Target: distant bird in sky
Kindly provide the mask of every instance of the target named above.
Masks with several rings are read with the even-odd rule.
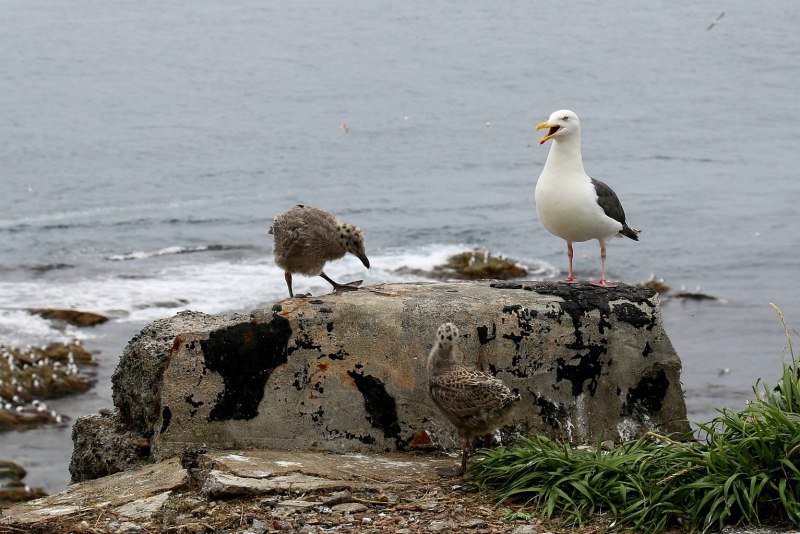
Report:
[[[714,20],[710,22],[706,29],[707,31],[710,30],[718,24],[725,15],[725,12],[721,12]]]
[[[439,471],[441,476],[458,476],[465,472],[473,439],[493,432],[511,421],[512,410],[516,402],[520,400],[520,396],[514,393],[499,379],[475,368],[464,366],[456,347],[459,334],[458,328],[453,323],[445,323],[438,328],[435,341],[427,361],[427,368],[430,397],[447,419],[455,426],[462,441],[462,457],[461,466],[453,470]]]
[[[548,121],[537,125],[536,130],[547,128],[548,132],[538,144],[553,140],[546,162],[535,187],[535,201],[538,217],[547,230],[566,241],[569,264],[568,277],[560,282],[571,284],[577,283],[573,268],[573,243],[595,239],[599,241],[601,256],[601,274],[599,280],[591,284],[602,287],[617,287],[606,280],[606,241],[612,237],[626,237],[638,241],[639,231],[628,226],[623,208],[616,194],[608,185],[587,175],[582,162],[580,122],[576,114],[569,110],[560,110],[551,114]]]
[[[364,238],[360,229],[353,225],[339,221],[326,211],[306,205],[298,205],[276,216],[268,232],[274,236],[274,245],[273,252],[276,264],[285,271],[285,277],[290,297],[294,297],[292,286],[292,273],[298,273],[310,276],[320,276],[333,285],[334,291],[356,290],[363,280],[340,284],[334,281],[323,272],[326,262],[341,258],[348,252],[359,258],[365,267],[370,268],[370,262],[366,255]]]

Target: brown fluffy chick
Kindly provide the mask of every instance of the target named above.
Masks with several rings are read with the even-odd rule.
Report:
[[[520,398],[519,394],[514,394],[502,381],[480,370],[463,365],[455,347],[459,334],[458,328],[451,323],[445,323],[438,328],[434,345],[428,357],[427,366],[430,396],[439,409],[455,427],[462,440],[462,460],[460,468],[438,471],[441,476],[460,476],[466,471],[467,461],[473,438],[491,433],[511,421],[511,413],[514,405]]]
[[[290,297],[294,296],[292,288],[292,273],[298,273],[310,276],[320,276],[333,285],[334,291],[355,290],[361,284],[362,280],[341,284],[334,281],[324,273],[323,268],[327,262],[341,258],[348,252],[359,258],[366,268],[370,268],[370,263],[365,252],[365,245],[361,230],[356,226],[339,221],[326,211],[306,205],[298,205],[276,216],[268,232],[274,236],[274,246],[273,253],[276,264],[284,270]]]

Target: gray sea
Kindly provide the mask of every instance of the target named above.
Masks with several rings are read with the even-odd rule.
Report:
[[[97,354],[97,385],[89,393],[52,403],[71,419],[111,406],[110,376],[127,341],[149,321],[189,309],[212,313],[247,311],[287,296],[282,273],[273,263],[267,230],[274,215],[299,202],[324,208],[363,228],[373,268],[367,271],[351,256],[326,269],[333,278],[364,278],[367,284],[409,279],[393,272],[399,267],[432,267],[454,252],[482,246],[528,265],[532,278],[555,279],[566,269],[565,244],[539,226],[532,191],[550,145],[539,146],[534,127],[556,109],[569,108],[581,115],[586,171],[614,187],[642,241],[616,240],[609,247],[609,278],[635,284],[655,274],[673,288],[708,294],[719,300],[663,300],[665,327],[684,362],[683,379],[690,419],[706,422],[720,406],[742,407],[758,377],[775,382],[787,352],[783,328],[770,303],[780,306],[791,328],[800,327],[798,202],[800,198],[800,5],[795,0],[678,2],[658,1],[359,2],[187,1],[0,1],[0,330],[0,343],[25,345],[76,337]],[[0,433],[0,457],[22,463],[29,471],[27,483],[57,492],[69,483],[70,427]],[[21,310],[41,306],[79,308],[109,315],[113,321],[91,330],[61,329]],[[599,247],[593,242],[576,245],[576,270],[583,279],[599,275]],[[295,277],[297,291],[328,292],[323,280]]]

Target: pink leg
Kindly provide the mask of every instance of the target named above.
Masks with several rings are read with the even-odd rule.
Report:
[[[573,258],[574,254],[572,242],[567,241],[567,252],[569,264],[568,277],[560,281],[560,283],[569,284],[574,284],[578,283],[578,282],[574,275],[573,268]]]
[[[606,259],[606,246],[604,240],[599,240],[601,253],[601,274],[600,279],[596,282],[592,282],[591,285],[600,287],[613,288],[618,286],[616,284],[612,284],[606,281],[605,275]]]

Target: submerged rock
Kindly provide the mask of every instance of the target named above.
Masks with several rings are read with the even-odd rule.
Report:
[[[528,274],[526,269],[517,263],[501,255],[492,255],[488,250],[475,249],[449,257],[446,264],[436,266],[430,271],[420,269],[402,268],[395,270],[400,274],[408,274],[441,280],[470,280],[493,279],[504,280],[522,278]]]
[[[28,312],[42,317],[48,319],[62,321],[71,325],[81,327],[88,327],[107,322],[108,318],[102,315],[96,313],[69,309],[41,308],[30,308]]]
[[[656,278],[654,274],[651,274],[650,278],[642,282],[638,282],[636,285],[639,287],[649,288],[654,290],[660,294],[664,294],[670,291],[670,288],[663,278]]]
[[[87,391],[93,385],[93,379],[86,371],[88,366],[96,365],[90,353],[77,343],[73,342],[69,344],[55,343],[42,347],[31,347],[25,348],[0,346],[0,430],[23,430],[49,423],[62,424],[66,423],[66,417],[49,408],[43,400]]]
[[[719,298],[702,292],[699,287],[694,291],[687,291],[683,286],[678,292],[672,293],[670,287],[663,278],[655,278],[655,274],[651,274],[650,278],[642,282],[636,283],[637,287],[643,287],[653,289],[665,298],[671,298],[685,300],[696,300],[700,301],[705,300],[719,301]]]
[[[26,470],[14,462],[0,460],[0,506],[8,506],[9,504],[22,502],[38,498],[47,495],[45,491],[41,488],[32,488],[24,484],[23,480],[26,475]]]

